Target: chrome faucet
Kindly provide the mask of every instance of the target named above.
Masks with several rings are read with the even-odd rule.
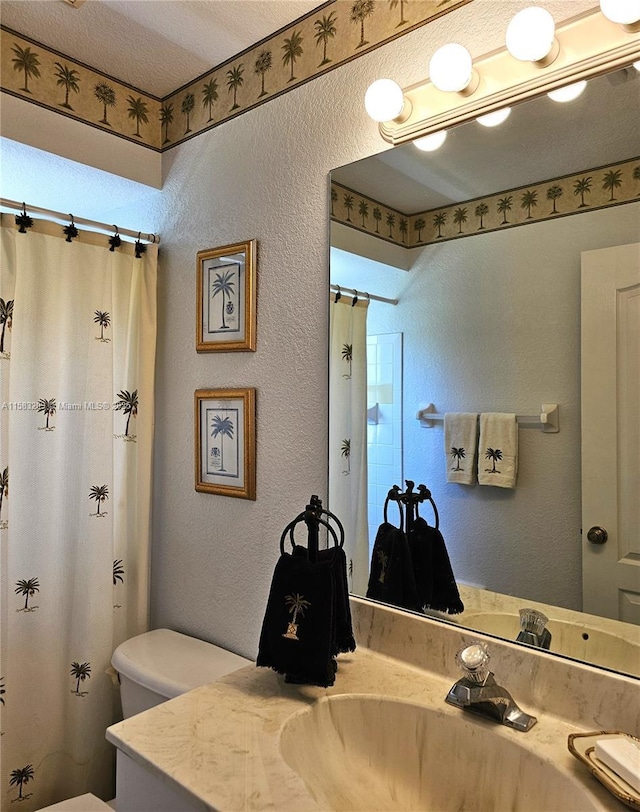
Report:
[[[552,637],[548,629],[545,628],[548,618],[541,612],[532,608],[523,608],[519,610],[520,620],[520,631],[516,639],[519,642],[549,650]]]
[[[528,731],[537,721],[536,717],[527,714],[519,708],[508,691],[496,683],[494,675],[487,667],[490,657],[487,645],[478,641],[465,645],[456,655],[456,662],[465,676],[453,685],[446,698],[446,702],[467,711],[472,712],[523,732]]]

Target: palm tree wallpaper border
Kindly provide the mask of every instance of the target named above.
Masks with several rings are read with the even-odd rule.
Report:
[[[330,0],[314,10],[161,99],[74,60],[8,28],[0,25],[2,69],[1,89],[9,94],[160,152],[193,137],[346,63],[467,4],[473,0]]]
[[[404,248],[417,248],[441,242],[620,205],[640,200],[640,156],[625,161],[606,165],[512,189],[497,192],[489,196],[460,202],[447,207],[409,214],[401,212],[354,190],[332,181],[331,186],[330,215],[331,220]]]
[[[196,352],[235,351],[255,351],[257,330],[257,240],[243,242],[200,251],[196,259]]]
[[[160,110],[162,100],[44,46],[4,26],[0,26],[1,67],[1,91],[160,152],[161,129]]]
[[[256,388],[239,389],[197,389],[194,394],[194,441],[195,491],[254,500],[256,499]]]

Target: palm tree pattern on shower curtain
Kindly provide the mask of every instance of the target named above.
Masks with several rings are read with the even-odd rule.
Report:
[[[10,256],[7,265],[37,304],[38,324],[14,321],[14,294],[3,268],[0,308],[0,401],[26,404],[28,408],[0,410],[2,453],[0,457],[0,541],[10,564],[3,572],[1,613],[8,630],[0,675],[2,808],[40,809],[59,799],[61,793],[108,791],[112,759],[102,746],[105,728],[112,721],[110,678],[106,671],[115,645],[145,630],[135,591],[147,582],[135,571],[144,564],[144,547],[139,551],[128,537],[138,534],[140,496],[136,494],[139,455],[147,450],[113,440],[112,433],[119,429],[119,438],[132,438],[142,392],[148,392],[148,357],[131,348],[138,330],[155,329],[155,324],[140,317],[125,296],[141,296],[131,280],[150,265],[147,257],[136,260],[129,245],[110,253],[106,235],[102,246],[83,245],[103,252],[84,290],[78,280],[87,276],[85,260],[68,259],[81,239],[63,249],[66,277],[52,258],[48,266],[25,246],[34,232],[3,229],[3,257]],[[37,332],[42,336],[41,345],[11,358],[11,338],[20,327],[19,339]],[[57,86],[74,97],[74,74],[60,63]],[[75,751],[93,753],[89,765],[65,769]],[[29,257],[26,266],[20,265],[17,251],[6,250],[8,231]],[[10,445],[18,449],[15,466],[6,464]],[[126,349],[127,360],[117,357],[114,346]],[[25,54],[28,80],[37,75],[31,70]],[[96,290],[103,290],[104,301],[94,300]],[[117,317],[121,311],[127,315],[124,328]],[[46,295],[51,297],[49,310],[41,305]],[[30,273],[38,272],[34,290]],[[13,479],[10,501],[9,468]],[[146,284],[152,290],[155,273]]]

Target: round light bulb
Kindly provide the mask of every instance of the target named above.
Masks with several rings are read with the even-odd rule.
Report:
[[[640,20],[640,0],[600,0],[600,8],[603,15],[612,22],[624,25],[632,25]]]
[[[473,74],[472,58],[469,52],[464,46],[454,43],[450,43],[438,49],[433,55],[429,63],[429,76],[433,85],[440,90],[450,92],[460,92],[466,89],[471,82]]]
[[[428,151],[428,152],[437,150],[445,141],[447,133],[443,130],[413,141],[413,144],[422,151]]]
[[[404,104],[404,96],[402,90],[398,84],[392,80],[388,79],[380,79],[373,82],[366,91],[365,98],[365,108],[370,117],[375,121],[380,122],[389,121],[395,119],[402,111]]]
[[[569,102],[579,97],[586,87],[586,81],[581,81],[555,90],[548,93],[548,97],[557,102]]]
[[[522,61],[539,62],[549,55],[554,46],[555,24],[551,15],[548,11],[539,7],[529,7],[517,13],[509,23],[506,33],[506,48],[513,57]]]
[[[505,121],[509,117],[511,110],[510,106],[501,109],[479,117],[476,120],[485,127],[492,127],[497,126]]]

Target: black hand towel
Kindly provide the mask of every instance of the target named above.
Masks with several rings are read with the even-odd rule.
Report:
[[[418,595],[421,606],[437,611],[456,614],[464,611],[443,536],[438,529],[428,525],[424,518],[417,516],[413,522],[409,532],[409,542],[415,575]]]
[[[334,619],[331,651],[333,655],[356,650],[356,644],[353,634],[349,598],[346,556],[342,547],[334,547],[319,551],[318,556],[320,561],[327,561],[333,566],[334,574],[334,606],[333,615]]]
[[[369,582],[366,597],[404,608],[419,611],[421,607],[417,592],[408,542],[405,532],[384,521],[378,529],[372,553]]]
[[[282,553],[275,568],[260,637],[257,665],[270,668],[286,676],[286,681],[328,687],[334,683],[336,667],[331,651],[335,636],[333,615],[335,595],[334,560],[329,557],[313,562],[308,559],[305,548],[294,548],[294,554]]]

